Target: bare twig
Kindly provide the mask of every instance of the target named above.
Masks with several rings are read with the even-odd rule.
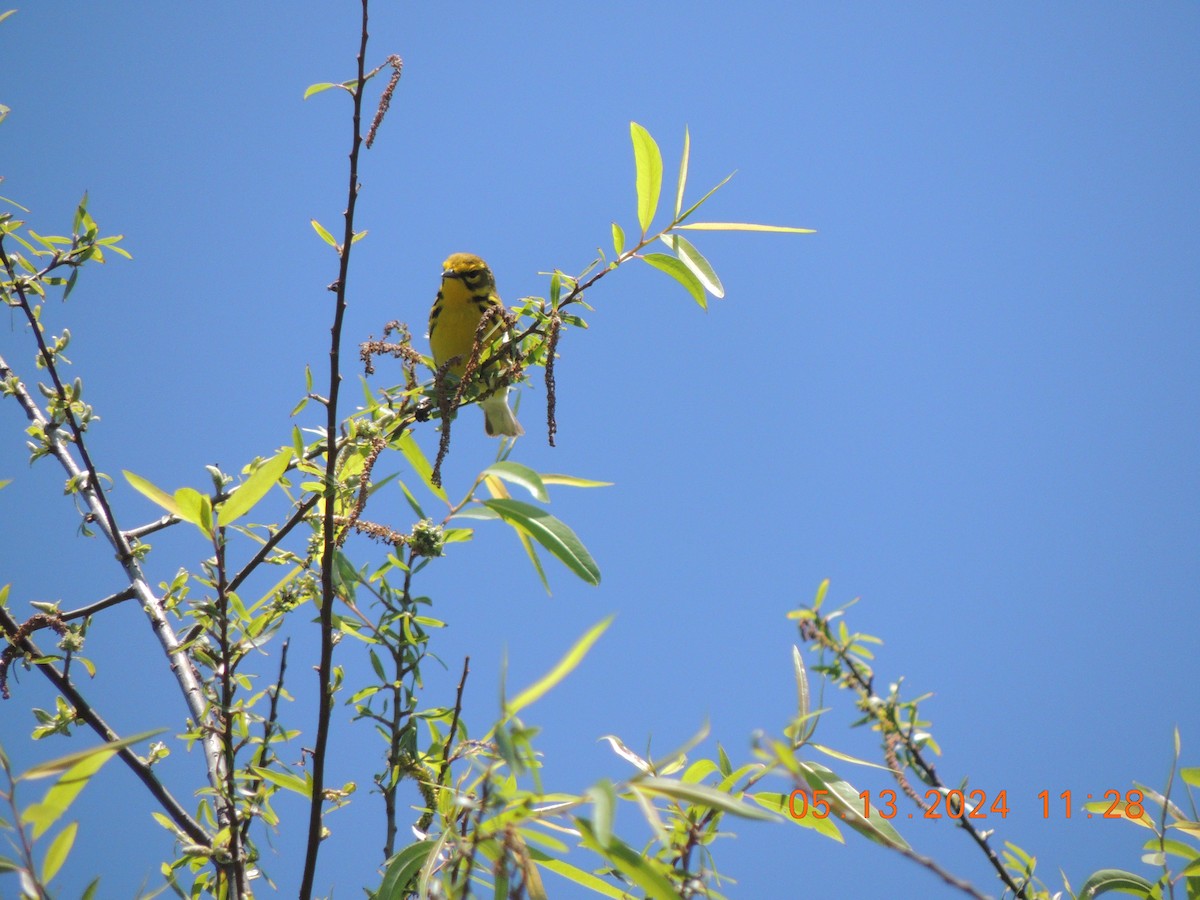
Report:
[[[326,402],[326,434],[324,500],[321,563],[320,657],[317,670],[319,699],[314,750],[310,776],[312,781],[308,836],[300,892],[300,900],[308,900],[312,897],[316,866],[322,838],[325,772],[331,713],[333,706],[333,610],[335,599],[334,569],[337,549],[336,523],[338,402],[341,380],[340,364],[341,336],[347,302],[346,295],[350,256],[354,240],[354,216],[359,187],[358,178],[358,163],[361,144],[361,120],[363,97],[365,90],[365,62],[368,39],[368,0],[362,0],[360,43],[357,58],[357,80],[353,92],[353,109],[347,206],[344,215],[344,232],[339,254],[340,258],[333,323],[331,329],[329,387]]]

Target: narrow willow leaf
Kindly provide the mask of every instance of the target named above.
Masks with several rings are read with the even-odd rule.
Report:
[[[549,503],[550,499],[543,481],[537,472],[528,467],[518,463],[506,461],[496,463],[483,470],[482,476],[494,476],[507,482],[524,488],[529,491],[534,498],[543,503]]]
[[[622,228],[616,222],[612,222],[612,230],[613,242],[615,253],[618,257],[623,253],[625,244],[625,236]]]
[[[272,458],[261,465],[224,501],[218,506],[218,521],[225,526],[230,525],[256,505],[282,477],[293,457],[293,449],[289,446],[283,448]]]
[[[543,567],[539,557],[531,539],[523,531],[517,530],[518,537],[548,596],[552,595],[551,589]]]
[[[570,528],[544,510],[524,502],[510,499],[482,500],[483,506],[498,514],[506,522],[516,528],[521,528],[562,562],[573,572],[590,585],[598,585],[600,581],[600,571],[595,561],[580,540]]]
[[[449,503],[447,495],[443,488],[433,483],[432,478],[432,467],[427,458],[415,440],[411,432],[406,432],[399,442],[398,447],[427,488],[443,502]]]
[[[306,100],[310,97],[316,94],[332,88],[342,87],[344,86],[336,83],[316,83],[308,87],[304,92],[303,99]]]
[[[594,875],[562,861],[539,853],[531,848],[530,853],[537,865],[566,879],[576,883],[593,893],[616,900],[628,900],[629,894],[618,889]]]
[[[587,631],[547,674],[506,703],[505,712],[507,718],[517,715],[521,710],[535,702],[569,675],[583,659],[594,644],[613,622],[613,616],[609,616]]]
[[[806,234],[816,233],[814,229],[809,229],[786,226],[779,226],[744,223],[716,222],[682,224],[675,227],[682,229],[717,231],[743,231],[789,233]]]
[[[468,519],[486,521],[490,521],[502,518],[500,514],[495,511],[484,506],[479,506],[475,507],[468,507],[455,514],[452,518],[457,519]]]
[[[587,820],[576,818],[575,822],[581,833],[583,846],[596,852],[611,863],[613,867],[644,892],[652,900],[678,900],[679,895],[672,884],[653,862],[614,837],[608,847],[601,847],[596,840]]]
[[[718,298],[723,298],[725,294],[723,286],[719,278],[708,261],[691,243],[681,236],[677,235],[664,235],[660,238],[671,247],[677,256],[692,272],[700,281],[705,289],[714,296]]]
[[[73,846],[78,826],[78,822],[71,822],[53,840],[47,850],[42,864],[41,883],[45,886],[54,878],[65,862]]]
[[[704,287],[699,280],[683,262],[677,258],[667,254],[653,253],[642,256],[646,263],[665,272],[671,276],[686,288],[702,309],[707,307]]]
[[[586,488],[610,486],[614,483],[610,482],[597,481],[580,478],[563,474],[551,473],[541,473],[540,476],[544,484],[553,484]]]
[[[863,817],[860,791],[823,766],[802,759],[799,764],[803,776],[813,790],[825,790],[831,809],[828,817],[838,819],[864,836],[882,845],[895,849],[908,850],[910,846],[890,822],[877,816]]]
[[[161,734],[165,728],[141,733],[125,738],[68,754],[36,765],[18,775],[16,782],[30,781],[53,776],[66,772],[79,764],[90,760],[96,767],[91,771],[96,771],[116,752]]]
[[[1121,870],[1111,869],[1104,869],[1091,874],[1076,896],[1080,898],[1093,898],[1107,892],[1118,891],[1145,897],[1153,896],[1154,884],[1139,875]]]
[[[337,248],[337,243],[334,237],[315,219],[310,220],[312,226],[318,235],[328,244],[333,247]]]
[[[678,227],[678,223],[682,222],[688,218],[717,191],[732,179],[736,171],[727,176],[707,192],[697,201],[681,214],[676,217],[676,227]]]
[[[607,779],[603,779],[595,785],[587,790],[586,795],[593,805],[593,818],[592,822],[597,843],[602,847],[606,848],[610,845],[612,837],[612,828],[616,803],[616,795],[612,785]]]
[[[379,890],[374,896],[379,900],[402,900],[413,893],[409,888],[438,845],[435,841],[424,840],[407,846],[388,860],[384,877]]]
[[[643,772],[650,772],[653,766],[647,761],[627,747],[621,739],[614,735],[605,735],[598,739],[607,741],[614,752]]]
[[[144,478],[126,470],[122,470],[122,473],[131,486],[140,493],[173,515],[184,518],[174,498]]]
[[[643,236],[647,233],[657,209],[661,189],[662,171],[662,160],[659,148],[647,130],[635,122],[631,122],[630,126],[635,158],[638,208],[638,218]]]
[[[676,222],[678,221],[683,201],[687,176],[688,172],[690,149],[690,132],[685,124],[685,133],[678,180],[676,200],[674,209]]]
[[[307,799],[311,799],[312,791],[312,784],[308,778],[295,775],[287,772],[255,766],[250,766],[256,776],[281,788],[294,792]]]
[[[673,779],[651,776],[638,781],[639,790],[668,797],[688,803],[703,805],[715,810],[722,811],[746,818],[767,821],[775,821],[777,816],[747,804],[728,794],[710,786],[702,784],[691,784]]]
[[[32,780],[61,770],[61,775],[49,789],[40,801],[29,805],[23,812],[23,820],[32,826],[32,837],[36,841],[60,818],[64,815],[90,780],[109,759],[122,749],[162,732],[157,731],[145,733],[110,744],[104,744],[36,766],[19,776],[18,780]]]
[[[793,645],[793,664],[798,697],[798,706],[797,719],[803,719],[808,716],[810,709],[810,692],[805,665],[799,648]]]
[[[845,840],[840,831],[831,817],[823,818],[807,815],[798,817],[791,814],[790,795],[773,792],[760,791],[756,793],[746,795],[749,799],[802,827],[810,828],[824,836],[844,844]]]

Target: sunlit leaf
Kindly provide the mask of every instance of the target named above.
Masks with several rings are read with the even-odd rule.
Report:
[[[41,881],[43,885],[48,884],[55,876],[65,862],[73,846],[79,823],[73,822],[65,826],[61,832],[57,835],[46,850],[42,865]]]
[[[330,232],[323,227],[316,219],[311,219],[310,222],[312,226],[321,239],[331,246],[337,248],[337,242]]]
[[[541,473],[540,476],[543,483],[547,485],[553,484],[585,488],[610,486],[614,483],[609,482],[590,480],[564,474],[550,473]]]
[[[333,88],[343,87],[343,85],[335,83],[316,83],[308,87],[304,92],[303,99],[307,100],[309,97],[326,90]]]
[[[293,449],[289,446],[283,448],[273,457],[262,464],[224,501],[218,506],[218,521],[225,526],[230,525],[256,505],[282,477],[293,457]]]
[[[668,797],[688,803],[701,805],[745,818],[772,821],[777,820],[776,816],[755,807],[749,805],[734,797],[709,785],[688,783],[673,779],[651,776],[638,781],[639,790]]]
[[[616,888],[611,884],[590,873],[557,859],[545,855],[530,847],[530,854],[538,866],[575,883],[586,889],[591,893],[617,900],[628,900],[629,894]]]
[[[625,244],[625,236],[622,228],[616,222],[612,222],[612,232],[615,255],[619,256],[623,253]]]
[[[673,249],[676,255],[692,272],[700,281],[705,289],[714,296],[718,298],[724,298],[724,288],[719,278],[707,260],[691,243],[681,236],[677,235],[664,235],[660,238]]]
[[[284,771],[255,766],[250,766],[251,770],[258,777],[272,784],[295,793],[307,799],[311,799],[312,791],[312,784],[308,778],[295,775]]]
[[[432,481],[432,467],[427,458],[417,443],[411,432],[406,432],[398,443],[398,447],[427,488],[436,496],[444,502],[449,502],[448,497],[443,488]]]
[[[173,497],[144,478],[126,470],[122,470],[122,473],[131,486],[140,493],[173,515],[183,518],[182,513]]]
[[[688,171],[690,150],[690,132],[685,124],[685,133],[677,186],[677,192],[674,212],[677,221],[681,212]]]
[[[1115,869],[1101,869],[1092,874],[1083,885],[1076,896],[1082,900],[1089,900],[1104,893],[1115,891],[1146,897],[1153,896],[1154,884],[1141,876],[1133,873]]]
[[[680,229],[717,231],[744,231],[790,233],[805,234],[816,233],[814,229],[809,229],[786,226],[780,226],[743,223],[717,222],[706,222],[704,223],[689,223],[675,226]]]
[[[644,236],[647,232],[656,212],[660,196],[662,173],[662,163],[661,154],[657,145],[647,130],[635,122],[631,122],[631,135],[635,156],[638,209],[638,219]]]
[[[576,822],[581,832],[583,846],[598,853],[631,882],[643,891],[650,900],[678,900],[679,895],[669,880],[654,865],[651,860],[636,852],[618,839],[614,837],[606,848],[598,844],[588,822],[581,818],[576,818]]]
[[[541,508],[520,501],[509,499],[493,499],[482,501],[483,506],[496,513],[509,524],[524,530],[584,581],[597,586],[600,581],[600,571],[595,561],[580,540],[570,528]]]
[[[378,900],[402,900],[413,893],[410,887],[438,845],[436,841],[424,840],[407,846],[388,860],[384,877],[379,890],[374,896]]]
[[[542,479],[537,472],[527,466],[509,461],[495,463],[482,471],[483,476],[493,476],[515,485],[525,488],[536,499],[544,503],[549,503],[550,499]]]
[[[609,616],[587,631],[547,674],[506,703],[506,719],[517,715],[520,711],[538,700],[570,674],[584,658],[590,649],[612,623],[614,616]]]
[[[593,812],[593,818],[592,822],[596,839],[600,846],[607,848],[611,842],[613,821],[616,803],[616,795],[612,785],[606,778],[587,790],[586,794],[592,804]]]
[[[654,267],[669,274],[685,287],[700,306],[706,308],[706,297],[703,285],[687,265],[674,256],[658,253],[651,253],[643,256],[644,261]]]

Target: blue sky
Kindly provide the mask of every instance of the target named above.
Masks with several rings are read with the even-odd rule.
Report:
[[[1185,4],[745,3],[524,5],[375,3],[370,59],[402,54],[406,72],[377,146],[364,155],[359,227],[346,330],[350,348],[398,317],[421,333],[444,256],[465,249],[489,260],[506,301],[547,291],[539,270],[579,271],[609,239],[609,222],[635,225],[630,119],[654,133],[673,175],[685,125],[691,128],[693,197],[736,168],[738,174],[710,203],[710,218],[809,226],[817,235],[704,235],[698,240],[728,292],[703,314],[677,285],[648,267],[622,269],[589,293],[591,328],[561,343],[557,450],[539,435],[540,385],[524,392],[519,462],[616,483],[603,491],[554,491],[552,511],[575,528],[604,570],[599,589],[554,568],[549,599],[508,533],[484,528],[421,585],[450,624],[440,651],[451,673],[430,677],[429,702],[449,703],[463,655],[473,659],[467,714],[481,732],[494,713],[502,655],[513,687],[535,679],[587,627],[614,611],[617,621],[576,674],[525,717],[542,726],[548,787],[573,791],[626,771],[598,737],[668,750],[707,721],[734,759],[747,759],[754,730],[780,731],[793,711],[788,612],[830,577],[832,601],[861,597],[849,625],[884,638],[877,675],[926,693],[944,780],[1007,793],[1014,811],[995,833],[1035,854],[1049,883],[1061,867],[1076,885],[1102,865],[1138,870],[1142,833],[1111,823],[1042,818],[1038,791],[1085,793],[1164,783],[1176,724],[1192,765],[1200,729],[1189,687],[1200,675],[1194,630],[1200,523],[1198,380],[1200,268],[1192,222],[1197,208],[1200,6]],[[288,441],[305,365],[325,365],[334,259],[307,223],[337,224],[344,204],[349,106],[331,92],[302,102],[306,85],[352,76],[356,4],[220,4],[199,10],[129,4],[29,5],[0,27],[7,76],[0,84],[2,193],[31,208],[36,231],[62,233],[83,190],[103,230],[122,233],[135,258],[87,272],[67,307],[50,304],[51,329],[72,328],[72,357],[102,420],[91,438],[102,471],[132,470],[163,486],[205,486],[209,462],[232,470]],[[17,603],[53,598],[75,607],[121,587],[108,550],[75,537],[76,518],[53,465],[26,466],[18,407],[0,403],[2,582]],[[782,825],[744,827],[716,850],[732,896],[951,897],[928,872],[854,838],[844,847]],[[62,896],[101,872],[104,896],[130,896],[168,849],[130,777],[114,768],[82,800],[83,833]],[[97,623],[88,649],[103,669],[89,695],[119,694],[104,711],[123,732],[178,726],[182,709],[158,663],[151,633],[131,607]],[[380,814],[364,788],[381,749],[340,729],[333,780],[363,785],[355,812],[335,814],[319,882],[344,898],[372,879]],[[950,827],[907,828],[910,843],[995,894],[984,863]],[[17,761],[30,762],[28,706],[53,703],[40,679],[27,675],[0,712],[0,736]],[[462,489],[495,451],[466,411],[445,476]],[[877,759],[871,735],[849,729],[849,698],[829,693],[819,742]],[[182,532],[156,541],[150,572],[161,581],[205,551]],[[282,835],[271,871],[285,895],[295,892],[294,836]],[[127,526],[154,517],[151,506],[119,481],[113,499]],[[26,374],[31,354],[14,316],[0,351]],[[299,715],[313,692],[307,666],[295,665]],[[184,786],[200,764],[179,750],[170,765]],[[872,772],[833,764],[864,789],[886,787]],[[631,808],[617,827],[636,832]]]

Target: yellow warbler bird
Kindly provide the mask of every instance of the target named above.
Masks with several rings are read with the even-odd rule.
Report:
[[[435,364],[439,366],[455,356],[460,358],[448,370],[460,378],[472,352],[476,331],[483,315],[488,309],[502,305],[491,270],[480,257],[466,253],[455,253],[443,262],[441,287],[431,310],[429,322],[429,338]],[[485,416],[485,429],[489,436],[518,436],[525,433],[507,403],[508,387],[503,387],[478,402]],[[496,327],[490,331],[484,348],[503,340],[503,321],[495,317]]]

